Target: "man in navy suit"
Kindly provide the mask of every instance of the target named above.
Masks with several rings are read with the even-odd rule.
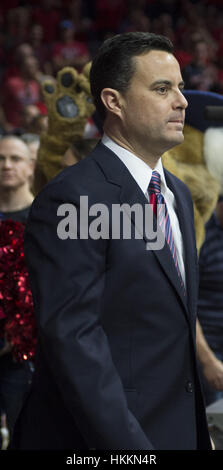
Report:
[[[127,33],[108,39],[101,47],[91,67],[91,87],[96,106],[104,121],[104,134],[102,140],[86,159],[60,173],[39,193],[32,207],[26,234],[25,244],[39,334],[36,368],[32,389],[17,423],[14,446],[24,449],[211,449],[203,401],[197,369],[195,343],[195,328],[197,304],[197,265],[192,202],[188,189],[179,179],[163,169],[160,156],[167,150],[183,141],[183,127],[187,103],[182,93],[183,83],[178,63],[173,54],[172,44],[167,38],[148,33]],[[110,223],[113,207],[148,207],[148,188],[154,172],[160,181],[162,195],[172,230],[172,247],[166,240],[158,246],[147,236],[148,232],[131,213],[130,236],[112,236],[112,227],[97,237],[91,224],[98,222],[96,208],[107,208]],[[86,199],[89,207],[88,225],[83,215]]]

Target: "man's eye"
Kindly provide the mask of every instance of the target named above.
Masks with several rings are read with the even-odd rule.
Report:
[[[165,94],[167,92],[167,88],[168,87],[165,86],[157,88],[157,90],[156,91],[161,94]]]
[[[12,161],[17,162],[21,160],[21,158],[16,156],[13,156],[12,159]]]

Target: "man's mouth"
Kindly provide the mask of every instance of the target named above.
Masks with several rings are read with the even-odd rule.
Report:
[[[183,125],[184,125],[184,120],[182,119],[172,119],[167,122],[179,123]]]
[[[2,175],[3,178],[9,178],[14,176],[14,174],[10,172],[3,172]]]

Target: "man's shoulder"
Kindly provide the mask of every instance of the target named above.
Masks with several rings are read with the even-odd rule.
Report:
[[[70,183],[73,185],[74,180],[76,184],[80,183],[85,180],[91,175],[96,177],[100,173],[95,161],[91,154],[82,160],[64,169],[55,177],[49,182],[47,186],[52,186],[56,184],[60,184],[61,182],[65,183],[69,185]]]
[[[55,196],[61,198],[71,199],[77,195],[85,194],[86,195],[91,194],[102,184],[106,183],[105,177],[99,166],[94,158],[95,152],[92,153],[77,163],[64,169],[47,183],[36,196],[35,201],[45,200]]]

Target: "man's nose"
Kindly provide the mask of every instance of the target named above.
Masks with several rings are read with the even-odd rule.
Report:
[[[186,109],[188,105],[188,103],[184,95],[183,95],[182,91],[178,90],[177,95],[175,98],[176,98],[174,104],[175,108],[177,108]]]
[[[3,163],[2,168],[5,169],[10,169],[12,166],[12,162],[10,158],[5,158],[3,161]]]

